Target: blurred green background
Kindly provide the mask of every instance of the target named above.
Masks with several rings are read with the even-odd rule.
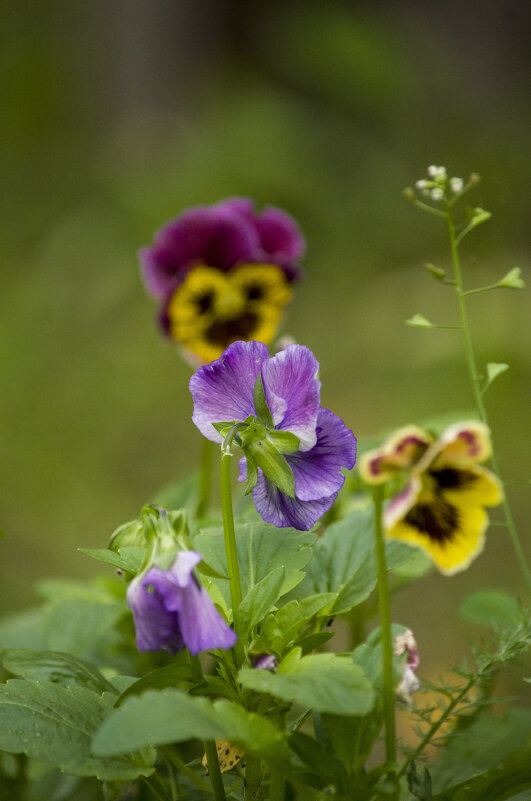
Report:
[[[285,208],[298,219],[307,238],[306,277],[297,292],[284,330],[314,350],[321,363],[324,404],[340,414],[359,437],[473,405],[460,339],[455,333],[407,328],[403,321],[418,311],[437,322],[455,323],[455,298],[421,268],[425,260],[449,267],[445,230],[437,220],[414,209],[400,194],[433,163],[446,165],[453,176],[478,171],[484,179],[470,200],[492,211],[493,221],[469,235],[462,251],[467,287],[494,282],[516,264],[529,276],[529,154],[530,4],[523,2],[359,2],[289,0],[255,3],[232,0],[31,1],[5,4],[0,13],[2,111],[4,115],[2,218],[1,411],[2,440],[0,525],[8,537],[1,542],[2,612],[35,603],[32,584],[45,574],[83,576],[99,569],[75,548],[104,547],[113,528],[136,515],[161,486],[192,469],[201,440],[190,419],[189,369],[156,331],[153,305],[143,292],[135,251],[150,242],[154,231],[186,206],[244,194]],[[505,478],[529,477],[528,408],[531,327],[529,293],[502,291],[471,298],[472,327],[480,361],[510,362],[511,368],[488,392],[488,405]],[[394,617],[415,630],[426,670],[462,652],[472,627],[456,622],[456,609],[470,589],[490,587],[524,588],[506,532],[492,528],[485,554],[465,573],[451,579],[431,575],[396,598]],[[509,490],[528,555],[528,487],[516,485]]]

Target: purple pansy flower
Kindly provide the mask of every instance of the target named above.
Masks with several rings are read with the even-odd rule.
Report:
[[[189,382],[194,402],[193,422],[208,439],[220,443],[231,426],[240,424],[236,438],[242,446],[245,455],[240,464],[241,472],[240,481],[247,481],[248,490],[252,489],[255,506],[263,519],[279,527],[291,526],[301,530],[309,530],[333,504],[344,481],[342,467],[350,469],[355,465],[356,439],[340,418],[320,405],[320,382],[317,377],[319,365],[312,352],[304,346],[291,345],[270,359],[267,347],[262,342],[234,342],[217,360],[198,369]]]
[[[304,239],[295,221],[289,214],[275,207],[266,207],[261,213],[255,212],[252,200],[245,198],[230,198],[212,206],[200,206],[189,209],[168,223],[156,233],[154,244],[140,250],[139,254],[147,290],[156,298],[164,301],[183,280],[190,269],[198,265],[207,266],[225,272],[240,264],[267,263],[281,267],[290,283],[300,275],[297,263],[304,253]]]
[[[235,644],[237,637],[217,611],[207,592],[199,584],[193,573],[194,568],[201,560],[201,555],[194,551],[180,551],[170,568],[165,570],[155,566],[133,579],[127,590],[127,603],[133,613],[136,631],[136,644],[140,652],[164,650],[174,654],[187,647],[194,656],[202,651],[216,648],[229,649]]]

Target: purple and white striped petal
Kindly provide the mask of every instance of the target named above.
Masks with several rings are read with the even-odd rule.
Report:
[[[321,408],[318,413],[316,433],[317,441],[314,447],[309,451],[290,454],[284,456],[294,472],[296,497],[303,501],[316,500],[338,492],[345,483],[341,468],[353,469],[356,458],[356,439],[353,433],[338,416],[327,409]]]
[[[255,413],[253,398],[254,385],[262,367],[269,357],[268,349],[265,344],[254,341],[247,342],[239,341],[229,346],[219,359],[198,369],[190,381],[190,391],[194,400],[193,422],[207,439],[221,444],[222,438],[211,423],[235,420],[242,421]]]
[[[278,353],[262,366],[262,375],[266,397],[276,429],[290,431],[300,439],[300,451],[307,451],[315,445],[317,417],[320,406],[320,391],[321,383],[317,377],[319,364],[311,351],[303,345],[292,345]]]

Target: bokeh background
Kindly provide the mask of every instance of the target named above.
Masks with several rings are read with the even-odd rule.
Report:
[[[529,103],[531,6],[524,0],[458,2],[291,0],[251,3],[242,0],[50,0],[3,4],[0,21],[3,134],[2,248],[0,525],[7,536],[0,544],[1,611],[28,607],[37,601],[31,585],[43,575],[85,576],[99,568],[75,548],[104,547],[113,528],[136,515],[163,485],[190,471],[201,441],[190,420],[189,369],[156,331],[153,305],[143,291],[135,253],[163,223],[187,206],[241,194],[285,208],[297,218],[307,238],[306,273],[284,329],[315,352],[321,362],[324,404],[342,416],[360,438],[455,409],[473,408],[460,339],[454,332],[408,329],[403,321],[418,311],[437,322],[455,323],[455,298],[421,268],[424,261],[450,266],[445,231],[435,218],[420,213],[400,195],[403,187],[424,176],[428,163],[445,164],[453,176],[478,171],[483,179],[470,201],[491,210],[494,219],[465,240],[463,262],[467,287],[490,283],[518,264],[529,278],[530,107]],[[505,477],[516,481],[531,476],[528,438],[531,328],[529,293],[505,290],[471,298],[471,316],[479,361],[510,362],[511,368],[489,391],[487,400]],[[505,530],[491,528],[485,553],[466,573],[451,579],[431,575],[395,598],[394,617],[415,630],[427,674],[463,653],[474,629],[455,616],[468,591],[483,588],[524,589]],[[529,485],[515,484],[509,491],[529,558]]]

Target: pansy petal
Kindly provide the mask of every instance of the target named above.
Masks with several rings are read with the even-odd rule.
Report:
[[[440,487],[444,483],[444,495],[450,499],[454,499],[459,504],[486,506],[496,506],[503,501],[504,494],[502,485],[498,478],[488,469],[475,465],[464,468],[458,468],[447,466],[431,472]]]
[[[422,488],[421,479],[417,476],[413,476],[403,490],[389,501],[384,509],[383,520],[385,526],[389,531],[400,520],[404,517],[407,513],[416,503]]]
[[[133,613],[136,632],[136,642],[139,652],[166,650],[173,654],[184,648],[184,643],[179,626],[179,618],[177,613],[169,611],[165,606],[163,600],[157,592],[147,591],[151,583],[151,570],[145,576],[134,579],[130,584],[127,591],[127,603]]]
[[[193,580],[193,569],[200,563],[202,558],[200,553],[190,550],[184,550],[179,552],[172,566],[170,571],[179,587],[184,588],[188,587]]]
[[[321,408],[318,413],[316,433],[317,439],[315,446],[309,451],[290,454],[284,456],[294,472],[296,497],[303,501],[317,500],[338,492],[345,482],[340,468],[353,469],[356,457],[356,438],[339,417],[327,409]]]
[[[260,238],[261,246],[265,252],[272,257],[274,261],[278,260],[297,261],[303,256],[305,248],[305,242],[301,232],[295,220],[287,213],[276,207],[268,207],[256,216],[255,222]]]
[[[235,633],[226,623],[216,609],[210,597],[204,588],[198,586],[194,578],[183,594],[183,601],[180,613],[180,622],[183,639],[191,654],[195,655],[202,651],[218,648],[229,649],[235,644],[237,637]]]
[[[409,425],[398,430],[385,440],[379,448],[368,451],[360,458],[359,470],[362,480],[369,484],[380,484],[394,478],[399,471],[412,467],[419,461],[433,440],[431,436],[414,425]]]
[[[290,431],[300,439],[300,451],[307,451],[315,445],[317,416],[320,405],[320,391],[321,383],[317,377],[319,365],[313,354],[306,346],[292,345],[278,353],[262,366],[262,374],[266,397],[276,428]]]
[[[297,498],[291,498],[282,492],[265,477],[259,469],[257,483],[253,491],[253,499],[257,510],[264,520],[273,524],[278,527],[292,527],[300,530],[307,531],[331,508],[337,496],[337,492],[327,497],[309,501],[303,501]]]
[[[492,453],[492,446],[489,428],[484,423],[477,421],[468,421],[452,425],[442,433],[434,447],[434,457],[433,462],[438,465],[448,463],[469,465],[486,461]]]
[[[488,518],[484,509],[478,506],[461,506],[454,507],[457,517],[457,524],[453,531],[452,535],[445,538],[435,538],[410,523],[407,516],[396,523],[394,527],[387,531],[388,536],[400,539],[410,544],[419,546],[425,550],[442,574],[452,575],[467,568],[483,549],[485,541],[485,533],[488,523]]]
[[[254,341],[246,342],[238,341],[229,346],[220,359],[198,369],[190,381],[190,391],[194,401],[193,422],[207,439],[221,443],[223,439],[211,423],[236,420],[241,421],[254,414],[253,389],[263,364],[267,361],[269,355],[266,344]]]
[[[230,270],[236,263],[244,261],[255,261],[260,247],[260,240],[254,224],[243,215],[240,210],[230,205],[220,205],[211,207],[201,206],[190,209],[168,223],[156,234],[154,243],[151,247],[142,249],[139,254],[146,285],[149,291],[156,297],[162,299],[166,296],[174,281],[175,277],[185,273],[187,269],[195,264],[201,264],[224,271]]]

